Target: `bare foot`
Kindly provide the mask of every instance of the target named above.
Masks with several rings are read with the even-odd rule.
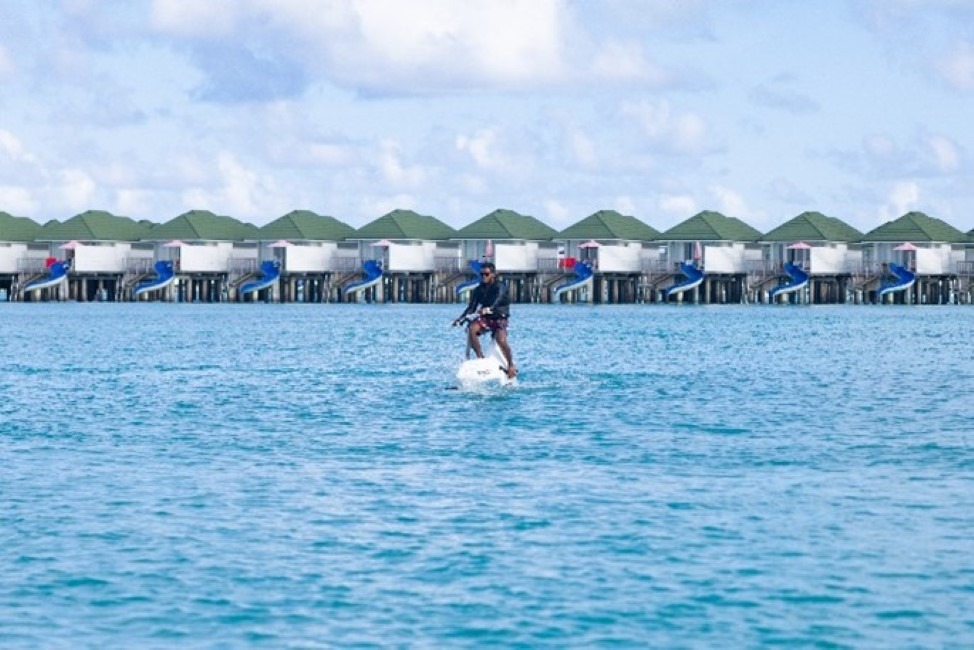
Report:
[[[517,375],[517,371],[516,366],[512,365],[508,367],[507,372],[507,377],[510,379],[514,379]]]

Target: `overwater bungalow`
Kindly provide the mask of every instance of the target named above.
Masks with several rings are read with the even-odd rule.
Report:
[[[740,220],[714,211],[704,211],[660,234],[657,240],[661,247],[658,267],[645,272],[642,282],[644,294],[662,302],[688,302],[714,304],[742,302],[746,300],[748,266],[762,257],[761,248],[757,242],[762,233]]]
[[[914,210],[865,234],[862,238],[862,264],[855,277],[856,302],[911,304],[947,304],[961,300],[962,287],[959,272],[964,267],[969,239],[966,234],[943,221]]]
[[[158,269],[144,273],[130,282],[134,299],[150,299],[186,302],[223,302],[235,300],[240,285],[256,276],[259,268],[259,241],[261,237],[259,229],[250,224],[204,210],[191,210],[155,227],[144,238],[154,245],[157,261],[171,261],[173,274],[170,283],[166,277],[147,287],[159,287],[145,291],[146,286],[137,288],[142,282],[153,283],[153,275],[159,276]]]
[[[438,291],[438,278],[449,269],[460,269],[460,247],[454,240],[456,230],[432,216],[421,215],[409,210],[397,209],[359,228],[346,241],[357,243],[361,269],[351,272],[342,279],[342,299],[346,301],[405,302],[422,303],[435,301]]]
[[[585,291],[591,291],[590,301],[597,303],[630,303],[645,300],[640,291],[640,280],[644,272],[658,267],[660,248],[654,241],[661,233],[634,217],[621,214],[613,210],[600,210],[570,226],[558,234],[556,239],[564,245],[568,263],[566,267],[576,269],[575,274],[553,289],[553,302],[586,299]]]
[[[35,239],[42,226],[29,218],[13,216],[6,212],[0,212],[0,302],[15,300],[22,284],[41,277],[45,274],[45,261],[49,256],[49,246],[36,242]]]
[[[846,302],[851,296],[853,278],[862,263],[862,254],[859,242],[863,234],[841,220],[815,212],[804,212],[765,234],[758,242],[763,245],[762,259],[749,262],[748,275],[748,293],[750,301],[763,302],[783,302],[825,304]]]
[[[354,242],[345,242],[346,238],[353,236],[356,232],[353,227],[331,216],[320,215],[308,210],[297,210],[284,215],[260,228],[261,243],[260,247],[261,273],[250,282],[241,285],[237,298],[242,301],[324,302],[341,300],[341,278],[358,271],[360,267],[359,246]]]
[[[447,290],[444,298],[450,301],[467,299],[467,291],[478,283],[479,263],[486,261],[494,263],[498,272],[508,284],[513,302],[548,302],[550,285],[565,274],[564,264],[559,267],[558,247],[552,240],[557,231],[535,218],[506,209],[497,209],[460,229],[455,236],[461,247],[464,264],[457,275],[445,279],[444,286]]]
[[[35,236],[36,241],[48,246],[48,257],[45,261],[45,269],[39,277],[25,278],[20,283],[21,299],[27,301],[49,300],[104,301],[119,301],[132,268],[152,266],[153,248],[140,240],[152,229],[148,222],[139,222],[104,211],[89,210],[62,222],[50,222],[42,227]],[[26,271],[34,277],[38,269],[32,268]]]

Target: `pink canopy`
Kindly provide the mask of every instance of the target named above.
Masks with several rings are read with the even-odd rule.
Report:
[[[173,240],[161,245],[162,247],[175,248],[183,246],[184,242],[177,240]]]
[[[702,249],[700,241],[696,241],[694,245],[693,254],[693,259],[697,261],[702,260]]]
[[[586,242],[579,245],[579,249],[593,248],[597,248],[601,246],[596,240],[590,240]]]
[[[269,245],[270,248],[285,248],[291,246],[291,244],[288,240],[281,239]]]
[[[790,250],[807,250],[812,248],[810,245],[802,241],[800,241],[785,247]]]
[[[493,257],[494,251],[494,247],[491,239],[486,241],[484,256],[488,258]]]
[[[392,242],[386,239],[382,239],[371,244],[371,246],[376,247],[388,247],[393,244],[392,243]]]
[[[74,250],[82,245],[81,243],[75,240],[72,240],[60,246],[59,245],[59,249],[64,250]]]
[[[893,250],[898,251],[916,251],[917,247],[911,243],[906,242],[894,248]]]

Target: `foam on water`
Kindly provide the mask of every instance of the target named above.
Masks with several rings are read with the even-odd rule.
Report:
[[[4,405],[0,423],[0,633],[5,647],[150,647],[391,645],[433,647],[533,646],[730,647],[773,645],[856,647],[962,647],[974,645],[972,542],[974,531],[971,395],[974,391],[973,311],[967,308],[835,307],[515,306],[510,336],[522,375],[518,389],[481,394],[447,390],[463,357],[455,335],[443,334],[457,306],[64,304],[0,305],[0,393]]]

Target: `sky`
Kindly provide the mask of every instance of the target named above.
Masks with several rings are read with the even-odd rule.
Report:
[[[501,207],[563,229],[601,209],[614,209],[664,231],[703,210],[717,210],[766,232],[805,211],[817,210],[865,232],[915,209],[967,231],[974,227],[974,0],[251,0],[0,0],[0,210],[43,223],[93,209],[160,223],[197,208],[262,225],[298,208],[332,216],[358,228],[399,207],[430,215],[458,229]]]

